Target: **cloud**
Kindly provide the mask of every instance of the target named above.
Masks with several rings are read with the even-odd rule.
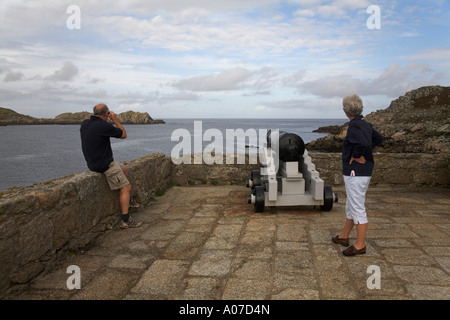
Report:
[[[4,81],[6,82],[17,81],[21,80],[24,76],[24,75],[21,71],[14,72],[10,66],[10,65],[9,61],[1,57],[0,62],[0,74],[4,73],[5,74]]]
[[[306,73],[306,71],[304,70],[300,70],[290,75],[285,76],[282,82],[283,84],[284,85],[288,87],[297,87],[302,81],[303,80]]]
[[[362,80],[354,78],[350,75],[346,74],[331,76],[324,77],[316,80],[311,81],[307,81],[301,84],[299,89],[304,92],[308,92],[323,97],[327,97],[342,96],[347,94],[351,92],[354,93],[365,91],[366,83]]]
[[[17,81],[22,79],[24,75],[22,72],[13,72],[9,71],[5,76],[4,81],[6,82],[13,81]]]
[[[390,97],[396,97],[404,94],[405,92],[422,86],[438,84],[443,74],[433,69],[426,63],[412,63],[412,62],[403,67],[397,63],[392,63],[378,76],[374,78],[358,79],[349,74],[344,74],[324,77],[311,81],[304,81],[298,88],[300,91],[307,92],[323,97],[342,97],[348,94],[353,93],[364,95],[386,95]]]
[[[365,8],[372,4],[367,0],[335,0],[330,2],[321,0],[309,0],[305,1],[298,1],[298,4],[302,7],[295,12],[296,15],[307,17],[312,17],[317,15],[328,18],[335,17],[345,17],[349,11]]]
[[[175,52],[182,52],[208,49],[210,53],[223,54],[227,52],[233,52],[248,53],[252,52],[277,53],[287,53],[302,49],[331,52],[336,49],[349,50],[348,46],[354,45],[359,34],[365,30],[358,24],[348,22],[337,24],[323,19],[315,20],[312,16],[292,19],[282,19],[272,11],[264,7],[264,3],[259,3],[256,11],[266,9],[266,13],[262,15],[253,14],[252,18],[246,15],[245,9],[228,13],[211,10],[205,1],[205,8],[199,9],[183,4],[188,9],[168,11],[154,10],[145,16],[129,14],[127,10],[122,13],[104,14],[94,18],[87,17],[86,27],[97,32],[112,43],[132,42],[147,48],[162,48]],[[352,7],[362,8],[362,4],[354,1],[334,1],[329,9],[330,14],[335,11],[339,11],[341,15]],[[270,6],[281,5],[275,1]],[[200,4],[195,0],[191,5]],[[352,32],[348,32],[348,27],[353,28]],[[326,20],[332,20],[333,15]],[[365,23],[365,17],[360,22]]]
[[[199,100],[199,95],[182,91],[181,91],[178,92],[162,94],[158,94],[156,101],[160,103],[160,104],[169,103],[176,101],[195,101]]]
[[[416,63],[412,62],[403,67],[397,63],[391,63],[377,78],[370,81],[366,92],[373,90],[379,94],[385,94],[391,97],[402,95],[407,91],[420,87],[428,85],[436,85],[443,76],[442,72],[435,71],[428,63]]]
[[[275,115],[288,114],[294,114],[298,117],[306,118],[311,117],[320,117],[324,118],[329,117],[343,117],[341,104],[342,98],[340,97],[334,97],[332,98],[308,99],[301,98],[299,99],[277,100],[263,102],[258,105],[259,110],[262,111],[270,112]]]
[[[5,73],[11,70],[10,69],[10,68],[7,63],[8,63],[6,59],[2,58],[0,60],[0,75],[1,73]]]
[[[255,94],[270,94],[268,88],[282,86],[286,83],[295,83],[302,77],[302,71],[297,72],[292,75],[283,75],[276,68],[264,66],[259,69],[252,71],[248,69],[240,67],[236,67],[222,71],[218,73],[207,75],[196,76],[174,82],[172,85],[177,88],[182,90],[197,91],[220,91],[237,90],[251,88],[256,90]]]
[[[122,112],[131,110],[136,111],[143,110],[144,108],[144,106],[140,103],[131,103],[129,104],[121,104],[115,108],[116,112]]]
[[[73,63],[69,61],[65,61],[63,65],[60,70],[55,71],[52,75],[45,77],[45,80],[56,81],[69,81],[73,80],[76,75],[78,74],[79,70],[77,66]]]
[[[238,89],[240,84],[241,84],[250,77],[252,73],[245,69],[238,67],[232,69],[223,71],[217,74],[211,75],[196,76],[186,79],[181,80],[173,84],[179,89],[194,91],[215,91],[234,90]]]
[[[271,95],[271,91],[269,90],[266,90],[262,91],[257,91],[250,93],[245,93],[241,95],[245,97],[258,96],[267,96]]]
[[[402,57],[402,58],[410,60],[444,60],[448,61],[448,57],[450,56],[450,46],[446,46],[448,47],[427,48],[429,49],[422,50],[421,52],[407,56]]]
[[[120,94],[103,95],[108,97],[108,99],[117,100],[119,104],[128,105],[139,102],[142,106],[143,105],[150,103],[164,104],[179,101],[195,101],[199,100],[199,96],[193,93],[181,91],[167,93],[158,91],[153,91],[145,94],[137,92],[119,93]]]

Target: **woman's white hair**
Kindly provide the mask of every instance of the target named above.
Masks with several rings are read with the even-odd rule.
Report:
[[[352,95],[346,96],[343,100],[343,109],[346,115],[351,117],[355,117],[361,115],[363,110],[363,105],[362,101],[358,95],[354,94]]]

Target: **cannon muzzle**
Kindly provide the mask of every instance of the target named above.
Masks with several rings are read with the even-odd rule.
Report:
[[[283,131],[275,131],[269,130],[267,134],[267,141],[268,147],[271,147],[273,151],[278,150],[277,152],[279,159],[286,162],[291,161],[301,161],[302,158],[305,151],[305,144],[302,138],[296,134],[292,133],[288,133]]]

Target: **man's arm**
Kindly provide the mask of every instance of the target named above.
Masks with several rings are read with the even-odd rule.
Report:
[[[126,131],[122,125],[118,120],[116,115],[113,111],[109,111],[109,116],[112,121],[113,121],[117,128],[121,129],[122,131],[123,132],[121,137],[119,138],[121,139],[125,139],[127,138],[127,134]]]

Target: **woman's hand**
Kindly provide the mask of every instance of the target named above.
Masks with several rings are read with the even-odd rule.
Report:
[[[350,164],[354,161],[361,164],[365,164],[366,162],[366,158],[365,160],[364,156],[359,157],[361,158],[357,158],[351,157],[349,164]]]

